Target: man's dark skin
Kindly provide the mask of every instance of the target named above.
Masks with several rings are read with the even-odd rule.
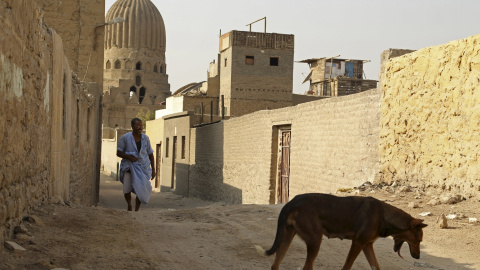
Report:
[[[141,140],[141,136],[143,129],[143,125],[142,121],[135,121],[134,125],[132,125],[132,131],[135,141],[135,142],[139,142]],[[117,150],[117,156],[123,159],[127,159],[133,162],[137,161],[138,159],[132,155],[128,155],[123,152]],[[153,153],[149,155],[149,159],[151,164],[152,171],[152,175],[151,180],[152,180],[156,177],[155,166],[154,157]],[[128,207],[128,211],[132,211],[131,197],[131,193],[126,193],[128,194],[124,194],[125,200],[127,201]],[[140,207],[141,203],[138,197],[136,197],[136,200],[135,211],[138,211]]]

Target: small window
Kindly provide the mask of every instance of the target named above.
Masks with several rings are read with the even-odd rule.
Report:
[[[184,159],[185,159],[185,155],[186,141],[186,137],[184,136],[182,136],[182,147],[181,158]]]
[[[114,68],[116,69],[120,69],[121,67],[121,62],[118,60],[116,60],[114,64]]]
[[[165,154],[165,157],[168,158],[169,156],[169,138],[166,138]]]
[[[139,86],[142,84],[141,75],[136,75],[136,85]]]
[[[137,62],[136,65],[136,70],[141,70],[142,65],[141,62]]]
[[[146,89],[145,87],[141,87],[140,90],[139,100],[139,104],[142,104],[143,101],[146,93]]]
[[[248,65],[254,65],[254,56],[246,56],[245,59],[245,64]]]
[[[135,92],[136,94],[137,88],[134,86],[133,85],[130,89],[129,96],[130,99],[134,94]]]
[[[277,57],[270,57],[270,66],[278,66],[279,64],[279,58]]]
[[[225,58],[224,61],[224,66],[227,67],[227,58]]]
[[[109,60],[106,62],[106,69],[111,69],[111,64]]]

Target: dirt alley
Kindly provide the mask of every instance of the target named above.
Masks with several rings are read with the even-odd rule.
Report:
[[[13,240],[27,250],[22,252],[12,252],[5,249],[0,253],[0,269],[181,269],[269,269],[274,257],[262,257],[255,252],[254,244],[268,249],[274,241],[277,217],[282,205],[229,205],[222,203],[205,201],[195,198],[186,198],[169,193],[153,193],[149,205],[143,205],[138,213],[127,212],[121,189],[121,184],[108,176],[102,174],[100,204],[96,207],[87,207],[69,203],[44,205],[38,208],[35,214],[45,225],[23,221],[29,235],[19,235]],[[373,196],[405,210],[417,218],[421,212],[431,212],[431,216],[423,217],[429,226],[425,228],[420,260],[411,259],[406,243],[402,249],[403,259],[393,252],[393,238],[378,239],[374,246],[381,269],[480,269],[480,223],[469,223],[468,217],[480,218],[480,202],[475,199],[468,199],[455,204],[426,205],[433,195],[427,192],[407,191],[400,192],[381,188],[367,189],[356,194],[363,196]],[[315,262],[315,269],[341,269],[348,252],[350,241],[324,238],[319,255]],[[305,244],[296,236],[281,266],[281,269],[302,269],[306,254]],[[441,230],[436,221],[442,213],[446,215],[455,214],[462,218],[448,221],[449,227]],[[360,254],[352,269],[370,269],[364,255]],[[410,202],[418,202],[419,208],[407,207]],[[356,192],[341,192],[339,196],[352,195]]]

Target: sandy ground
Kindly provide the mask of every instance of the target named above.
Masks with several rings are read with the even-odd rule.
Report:
[[[23,221],[29,235],[18,235],[14,240],[27,251],[1,251],[0,256],[0,269],[183,269],[269,269],[274,257],[263,257],[257,254],[254,248],[256,244],[268,249],[274,241],[277,217],[282,205],[229,205],[182,197],[169,193],[153,193],[149,205],[143,205],[139,213],[127,212],[121,189],[121,184],[102,174],[100,204],[96,207],[85,207],[68,203],[43,206],[35,213],[45,225]],[[480,218],[480,204],[478,200],[468,199],[454,205],[444,204],[433,206],[425,204],[432,198],[431,194],[419,192],[397,192],[368,188],[357,195],[377,197],[405,210],[416,217],[423,212],[431,212],[432,216],[425,217],[425,222],[430,225],[425,228],[421,251],[421,259],[417,260],[410,257],[406,243],[402,249],[403,259],[393,252],[393,238],[379,239],[374,246],[381,269],[480,269],[480,223],[472,224],[468,222],[468,217]],[[349,240],[323,239],[319,256],[315,262],[315,269],[341,269],[351,244]],[[280,269],[302,269],[306,254],[306,249],[302,241],[296,236]],[[442,213],[467,217],[448,221],[449,228],[441,229],[435,222]],[[352,269],[369,269],[366,259],[361,253]],[[417,202],[421,208],[408,208],[410,202]]]

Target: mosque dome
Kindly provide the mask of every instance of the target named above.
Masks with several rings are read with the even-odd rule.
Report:
[[[166,45],[166,33],[163,19],[158,9],[150,0],[117,0],[111,7],[106,16],[104,47],[104,56],[103,105],[104,109],[102,122],[105,126],[112,127],[118,126],[128,128],[130,119],[134,118],[141,111],[154,111],[162,108],[162,103],[171,95],[167,72],[167,66],[165,57]]]
[[[118,17],[125,19],[125,22],[107,25],[105,29],[105,50],[114,49],[129,49],[138,50],[145,49],[162,53],[165,53],[166,39],[166,33],[163,19],[159,11],[153,3],[149,0],[117,0],[110,8],[106,16],[106,23]]]

